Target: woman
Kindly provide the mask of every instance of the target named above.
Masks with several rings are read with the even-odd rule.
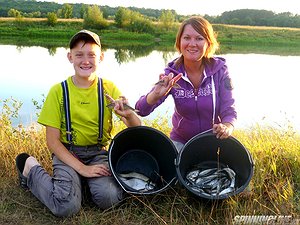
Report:
[[[172,119],[173,127],[170,136],[178,151],[182,148],[184,144],[194,136],[202,132],[212,129],[217,138],[226,139],[232,134],[237,116],[235,108],[231,81],[226,64],[225,59],[213,56],[219,45],[216,39],[212,26],[208,21],[201,17],[192,17],[182,22],[177,34],[175,46],[181,56],[170,62],[165,70],[165,74],[160,75],[160,80],[148,94],[143,96],[137,101],[136,106],[141,116],[147,116],[166,99],[169,94],[173,96],[175,104],[175,110]],[[175,81],[177,80],[177,84],[175,89]],[[173,78],[174,74],[177,77]]]

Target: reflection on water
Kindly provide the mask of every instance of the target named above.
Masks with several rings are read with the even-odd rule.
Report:
[[[300,61],[300,56],[286,56],[259,54],[222,54],[226,58],[235,88],[236,103],[238,111],[238,126],[243,127],[258,123],[266,123],[284,125],[289,119],[295,128],[300,128],[300,109],[295,105],[298,101],[296,93],[300,79],[297,66]],[[67,48],[57,48],[53,51],[40,47],[26,47],[20,48],[9,45],[0,45],[1,72],[0,95],[1,100],[12,97],[23,102],[18,123],[28,124],[36,121],[35,110],[31,99],[39,101],[43,99],[42,94],[46,95],[52,85],[65,79],[73,73],[73,69],[66,56]],[[135,104],[140,95],[147,93],[158,79],[159,74],[163,71],[165,64],[170,60],[177,56],[177,52],[144,49],[144,52],[137,55],[133,49],[105,49],[104,60],[101,64],[100,75],[113,81],[129,99],[131,105]],[[171,97],[148,118],[152,119],[158,115],[171,115],[173,108],[173,103]]]

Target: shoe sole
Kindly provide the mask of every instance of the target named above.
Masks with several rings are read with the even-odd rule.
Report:
[[[19,178],[19,182],[21,187],[25,189],[28,189],[27,182],[27,177],[24,176],[23,173],[24,168],[25,164],[26,161],[29,156],[30,158],[30,155],[26,153],[23,153],[19,154],[16,158],[16,166]]]

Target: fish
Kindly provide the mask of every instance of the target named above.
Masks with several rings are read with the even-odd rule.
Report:
[[[137,113],[140,111],[136,109],[135,109],[127,104],[125,103],[123,103],[124,108],[125,110],[129,109]],[[111,109],[113,109],[115,107],[115,103],[113,102],[111,103],[106,105],[106,107],[107,107]]]
[[[112,109],[115,107],[115,100],[107,93],[105,93],[105,95],[107,99],[110,103],[105,106],[109,108]],[[129,109],[137,113],[139,113],[139,110],[136,109],[125,103],[123,103],[123,106],[125,110],[128,109]]]
[[[227,194],[231,193],[235,191],[235,179],[236,173],[232,169],[227,166],[222,168],[205,168],[197,167],[188,172],[186,176],[186,183],[191,189],[207,196],[218,196]]]
[[[175,83],[171,86],[176,89],[177,89],[182,87],[177,83]],[[164,80],[159,80],[159,81],[154,84],[154,85],[163,84],[164,84]]]
[[[177,83],[178,80],[181,79],[181,78],[183,75],[184,74],[180,73],[178,74],[174,77],[172,78],[170,82],[171,82],[171,87],[169,88],[165,94],[166,96],[171,89],[172,88],[180,88],[182,87],[178,84]],[[162,79],[160,80],[159,81],[155,83],[155,85],[162,84],[164,84],[164,80]]]
[[[118,174],[123,183],[135,190],[142,192],[153,190],[156,186],[157,185],[153,182],[146,176],[140,173],[134,172],[130,172],[128,173],[122,173]]]
[[[118,175],[124,178],[136,178],[142,180],[146,182],[149,181],[150,178],[149,178],[146,176],[140,173],[135,172],[132,172],[128,173],[122,173]]]
[[[125,184],[131,188],[137,191],[149,191],[154,189],[155,188],[155,184],[152,182],[146,182],[140,179],[136,178],[132,178],[128,179],[124,178],[120,178],[124,184]]]

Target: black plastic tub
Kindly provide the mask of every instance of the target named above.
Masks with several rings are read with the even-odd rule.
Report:
[[[144,126],[127,128],[117,134],[113,139],[109,147],[109,165],[113,175],[121,186],[127,193],[136,194],[141,194],[145,195],[158,193],[165,190],[177,180],[177,177],[175,165],[175,161],[177,156],[177,152],[171,140],[163,133],[156,129]],[[121,173],[130,171],[140,173],[155,180],[156,186],[154,189],[145,191],[136,190],[124,183],[120,176]]]
[[[210,133],[198,134],[185,144],[182,150],[178,155],[176,165],[176,169],[179,182],[190,192],[198,197],[209,199],[224,199],[237,194],[243,191],[248,186],[253,174],[254,167],[252,157],[248,151],[238,140],[233,137],[230,137],[226,139],[217,139],[214,134]],[[235,191],[223,195],[209,196],[193,189],[187,184],[186,179],[187,172],[193,167],[200,164],[211,165],[212,168],[221,165],[225,165],[232,169],[235,173]]]
[[[146,195],[158,193],[165,190],[178,180],[190,193],[200,198],[213,200],[220,199],[224,199],[242,192],[248,186],[253,174],[254,166],[252,158],[249,152],[238,140],[233,137],[221,140],[216,138],[214,134],[210,132],[199,134],[194,137],[183,146],[182,150],[178,153],[172,141],[164,134],[158,130],[150,127],[142,126],[125,129],[117,134],[113,139],[109,147],[109,165],[113,175],[126,193]],[[231,168],[235,173],[235,186],[234,191],[221,195],[209,196],[193,189],[186,183],[186,175],[192,168],[200,164],[204,164],[208,167],[216,168],[221,165]],[[150,190],[136,190],[124,183],[120,175],[129,171],[140,173],[152,179],[156,184],[155,188]]]

